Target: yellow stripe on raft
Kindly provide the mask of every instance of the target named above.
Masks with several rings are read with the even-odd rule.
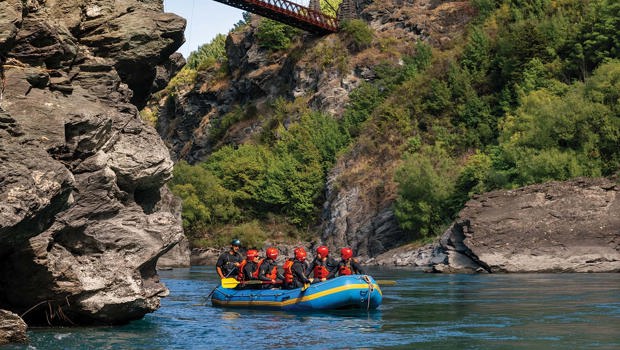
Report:
[[[272,306],[278,306],[280,307],[312,300],[322,297],[340,292],[345,290],[356,289],[368,289],[368,284],[350,284],[330,289],[299,298],[294,298],[283,301],[236,301],[224,301],[213,299],[212,302],[216,304],[223,305],[249,305]],[[381,290],[377,284],[373,284],[374,288],[382,295]]]

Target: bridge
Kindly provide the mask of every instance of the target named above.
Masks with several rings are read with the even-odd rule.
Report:
[[[226,5],[234,7],[280,22],[296,27],[309,32],[322,35],[337,32],[338,30],[338,19],[323,13],[319,10],[318,6],[306,7],[296,3],[286,0],[214,0]]]

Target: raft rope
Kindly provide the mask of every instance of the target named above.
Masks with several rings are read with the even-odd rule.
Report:
[[[371,295],[374,290],[374,287],[372,282],[369,277],[370,276],[364,275],[363,274],[363,279],[368,285],[367,304],[367,311],[370,310],[370,303]]]

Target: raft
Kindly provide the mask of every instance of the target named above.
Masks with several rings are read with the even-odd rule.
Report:
[[[363,275],[351,275],[347,276],[341,276],[322,282],[312,284],[306,289],[301,288],[288,290],[284,289],[231,289],[220,286],[214,290],[211,300],[213,306],[273,309],[292,311],[309,311],[318,310],[351,309],[357,308],[367,310],[376,309],[382,302],[382,293],[377,283],[371,276]]]

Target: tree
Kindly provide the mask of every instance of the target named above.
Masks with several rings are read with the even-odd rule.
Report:
[[[395,203],[395,215],[399,222],[400,227],[409,232],[415,237],[427,237],[438,233],[440,226],[449,220],[449,215],[446,211],[447,201],[453,192],[455,175],[456,171],[454,162],[440,145],[424,146],[420,151],[406,156],[402,165],[396,172],[395,179],[398,184],[398,197]]]

